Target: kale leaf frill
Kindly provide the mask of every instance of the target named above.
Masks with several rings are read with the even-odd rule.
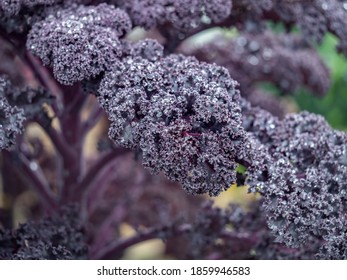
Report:
[[[258,108],[243,108],[244,126],[246,130],[252,132],[259,141],[264,145],[271,155],[264,164],[267,168],[266,172],[254,169],[247,170],[248,175],[247,184],[251,185],[251,190],[259,191],[264,197],[263,207],[267,218],[268,225],[276,237],[276,241],[285,244],[289,247],[296,248],[304,246],[305,242],[320,242],[321,246],[317,257],[327,259],[345,259],[347,255],[347,232],[346,228],[347,222],[346,218],[347,206],[347,189],[346,185],[347,177],[347,133],[332,129],[323,117],[307,112],[287,115],[283,120],[279,120],[268,113]]]
[[[274,144],[276,151],[285,156],[273,166],[271,182],[267,187],[265,193],[266,198],[264,206],[268,216],[270,229],[278,235],[278,240],[291,247],[295,247],[312,237],[325,240],[325,245],[320,249],[324,251],[325,258],[341,259],[346,258],[347,248],[346,212],[347,208],[347,166],[346,153],[347,133],[333,130],[321,116],[304,112],[296,115],[290,115],[283,120],[278,128],[281,132],[277,134]]]
[[[9,82],[1,77],[0,78],[0,150],[9,148],[14,145],[16,138],[18,134],[22,133],[23,127],[23,123],[25,119],[24,110],[16,106],[12,106],[9,102],[7,96],[7,92],[9,88]]]
[[[98,99],[108,114],[111,123],[108,136],[116,143],[136,150],[144,166],[155,172],[163,171],[169,179],[180,182],[188,193],[195,194],[208,193],[213,196],[217,195],[236,181],[235,169],[238,161],[252,156],[248,152],[252,149],[252,145],[241,125],[241,110],[239,104],[239,93],[234,87],[238,84],[231,79],[226,69],[218,66],[200,62],[194,58],[181,55],[170,55],[166,57],[157,56],[155,61],[146,59],[146,55],[134,55],[115,65],[111,72],[107,73],[102,81],[100,86]],[[153,41],[145,41],[134,46],[135,54],[145,54],[149,52],[139,51],[144,44],[154,49]],[[157,48],[152,52],[160,53],[160,48],[157,43]]]
[[[50,15],[42,21],[36,23],[28,34],[27,47],[30,51],[41,59],[45,65],[51,66],[55,77],[60,83],[69,85],[75,82],[95,77],[117,61],[122,55],[122,44],[120,40],[131,28],[131,23],[129,17],[124,11],[107,4],[101,4],[97,6],[73,6]]]

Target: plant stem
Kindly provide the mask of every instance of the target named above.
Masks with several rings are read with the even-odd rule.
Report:
[[[112,165],[114,160],[118,157],[125,154],[129,152],[129,150],[125,148],[120,147],[118,148],[114,148],[109,152],[100,157],[89,169],[82,179],[78,185],[77,189],[80,191],[89,189],[89,191],[87,192],[91,192],[90,186],[93,182],[103,171],[105,169],[109,168],[109,165]]]
[[[42,171],[39,167],[36,162],[31,162],[25,157],[23,153],[19,153],[15,155],[12,153],[7,151],[3,151],[4,154],[7,154],[7,158],[11,157],[18,161],[13,164],[16,168],[19,175],[23,176],[30,181],[32,186],[35,190],[39,196],[45,208],[51,211],[58,208],[58,203],[56,198],[50,187],[48,182],[45,177]]]
[[[120,257],[124,250],[132,246],[145,241],[156,238],[160,237],[162,232],[167,230],[167,228],[155,228],[151,229],[141,232],[134,236],[124,240],[118,240],[106,246],[99,251],[91,255],[89,259],[110,259]],[[176,227],[171,228],[173,234],[178,235],[183,234],[191,230],[191,226],[188,224],[183,224],[175,228]]]

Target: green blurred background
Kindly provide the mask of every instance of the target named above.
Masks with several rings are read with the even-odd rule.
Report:
[[[294,99],[300,110],[305,110],[323,115],[334,128],[342,130],[347,130],[347,59],[342,55],[337,53],[335,48],[338,40],[332,35],[328,34],[321,45],[317,46],[317,50],[320,55],[330,70],[331,74],[331,86],[329,91],[324,98],[315,97],[315,96],[304,89],[299,90],[294,96]]]

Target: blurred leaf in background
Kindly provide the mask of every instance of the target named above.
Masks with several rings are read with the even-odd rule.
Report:
[[[324,98],[315,97],[306,90],[302,89],[294,96],[300,110],[306,110],[323,115],[332,126],[338,129],[347,130],[347,61],[345,57],[337,53],[335,47],[337,43],[337,39],[333,35],[329,34],[325,38],[322,44],[317,49],[323,59],[330,69],[331,73],[331,88]]]

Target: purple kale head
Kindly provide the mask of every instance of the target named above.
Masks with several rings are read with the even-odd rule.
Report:
[[[63,84],[72,84],[75,82],[95,77],[117,61],[122,55],[122,44],[120,40],[131,28],[131,24],[130,20],[125,12],[112,6],[105,4],[101,4],[97,6],[73,6],[66,9],[60,10],[34,25],[28,36],[27,47],[30,51],[42,59],[43,63],[52,67],[55,76],[58,81]]]
[[[236,180],[234,171],[237,166],[236,159],[246,157],[249,145],[246,134],[241,125],[241,110],[238,103],[239,93],[235,88],[236,82],[231,79],[226,69],[218,66],[198,62],[195,58],[178,55],[171,55],[164,58],[158,57],[156,61],[150,61],[141,57],[131,57],[115,65],[111,72],[106,74],[101,84],[99,92],[99,101],[108,113],[111,124],[109,131],[109,136],[114,142],[136,150],[144,165],[155,172],[162,171],[171,179],[182,183],[185,190],[193,194],[208,193],[215,196],[226,189]]]
[[[267,170],[266,175],[261,177],[261,173],[251,174],[249,183],[259,189],[265,199],[263,205],[270,228],[276,236],[277,241],[285,244],[289,247],[298,247],[308,240],[322,241],[321,258],[325,253],[325,258],[344,258],[347,242],[341,242],[341,238],[347,234],[343,225],[346,223],[347,188],[345,183],[347,179],[347,133],[333,130],[328,124],[323,117],[305,112],[289,115],[281,121],[264,113],[253,109],[253,116],[250,110],[245,110],[247,121],[243,123],[248,131],[254,131],[256,136],[268,150],[272,157],[266,161]]]

